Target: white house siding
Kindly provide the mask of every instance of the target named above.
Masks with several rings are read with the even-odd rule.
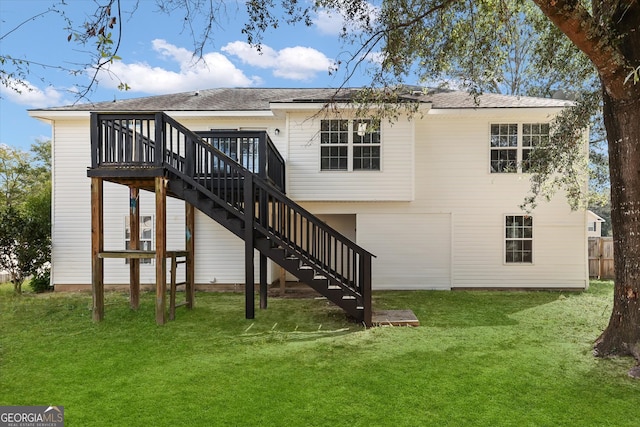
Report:
[[[548,120],[548,110],[432,110],[423,118],[382,125],[382,172],[320,172],[319,167],[318,119],[307,119],[308,115],[294,112],[282,116],[249,118],[223,117],[176,118],[192,130],[207,130],[214,128],[266,128],[287,163],[288,195],[330,223],[346,226],[345,218],[356,218],[356,242],[377,256],[373,261],[374,289],[512,288],[516,287],[583,288],[587,285],[585,212],[571,213],[562,195],[558,194],[550,203],[542,202],[534,212],[534,263],[529,265],[505,265],[504,260],[504,215],[521,213],[519,207],[529,189],[528,177],[522,174],[490,174],[489,127],[491,123],[543,122]],[[86,167],[90,165],[88,117],[84,120],[59,121],[54,128],[54,214],[53,279],[55,284],[89,284],[91,279],[90,246],[90,181],[86,176]],[[244,283],[244,243],[199,212],[196,217],[196,283]],[[105,183],[105,248],[121,250],[124,246],[124,218],[128,212],[127,187]],[[184,248],[184,205],[172,199],[168,207],[168,249]],[[105,265],[106,283],[128,283],[128,269],[123,261],[110,260]],[[153,194],[142,192],[141,214],[153,214]],[[142,281],[153,283],[154,268],[142,265]],[[268,274],[272,280],[278,276],[275,268]]]
[[[532,213],[534,224],[533,265],[504,264],[504,216],[508,214],[524,214],[519,207],[530,188],[528,174],[490,173],[489,127],[491,123],[532,123],[549,121],[548,110],[529,110],[525,111],[497,109],[490,111],[432,111],[425,119],[416,123],[416,134],[426,136],[416,142],[416,163],[424,166],[416,169],[416,207],[421,205],[431,208],[439,206],[452,213],[453,222],[452,287],[506,287],[585,288],[588,283],[585,259],[586,243],[583,221],[584,212],[571,212],[562,193],[558,193],[549,203],[542,201]]]
[[[58,124],[52,128],[52,156],[53,192],[52,223],[52,284],[61,285],[89,284],[91,275],[91,218],[90,181],[86,175],[86,168],[78,165],[90,166],[90,145],[87,120],[77,120]]]
[[[79,285],[89,286],[91,282],[91,203],[90,180],[86,174],[90,161],[89,117],[85,120],[60,120],[53,128],[53,163],[54,184],[52,268],[52,281],[59,289]],[[196,244],[196,284],[227,284],[244,283],[244,242],[206,216],[198,212],[196,216],[195,240]],[[125,221],[129,211],[129,192],[126,186],[104,182],[104,250],[124,250]],[[167,250],[180,250],[185,248],[184,202],[169,197],[167,204]],[[129,268],[122,259],[105,259],[105,285],[120,285],[129,283]],[[155,215],[155,201],[153,192],[141,191],[139,205],[140,215]],[[140,273],[141,283],[155,283],[155,269],[153,264],[142,264]],[[201,120],[199,131],[209,129],[210,120]],[[225,122],[223,126],[240,126],[241,120]],[[258,278],[258,258],[256,252],[255,277]],[[270,267],[269,276],[274,276]]]
[[[451,257],[451,219],[449,214],[371,213],[358,214],[357,228],[360,234],[359,244],[376,255],[372,267],[373,289],[450,289]]]
[[[383,121],[381,125],[381,171],[320,171],[320,123],[324,116],[309,118],[310,112],[299,113],[291,112],[289,116],[289,160],[287,164],[288,184],[287,192],[289,196],[298,201],[402,201],[413,200],[413,123],[405,120],[399,121],[392,126]]]

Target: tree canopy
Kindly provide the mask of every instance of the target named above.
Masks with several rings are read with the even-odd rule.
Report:
[[[8,146],[0,145],[0,268],[9,272],[15,291],[20,294],[22,285],[27,277],[44,273],[50,260],[51,232],[51,141],[39,141],[32,145],[31,152],[25,152]]]

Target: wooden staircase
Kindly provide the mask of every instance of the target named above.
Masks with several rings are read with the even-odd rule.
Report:
[[[218,138],[253,138],[259,143],[249,164],[243,165],[219,149],[223,144],[211,143],[219,137],[211,133],[204,139],[163,113],[92,113],[92,166],[87,175],[131,185],[135,180],[151,176],[165,176],[168,180],[168,194],[186,201],[245,241],[245,256],[247,296],[253,299],[253,250],[270,259],[343,309],[348,315],[367,325],[371,326],[371,262],[373,255],[317,218],[284,194],[284,162],[264,132],[226,134]]]

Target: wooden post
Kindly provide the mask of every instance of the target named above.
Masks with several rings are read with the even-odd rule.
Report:
[[[91,225],[92,269],[92,297],[93,301],[92,314],[93,321],[101,321],[104,317],[104,263],[99,254],[104,251],[104,239],[103,230],[104,226],[103,207],[103,179],[94,177],[91,180]]]
[[[185,250],[187,251],[186,266],[186,283],[185,287],[186,299],[186,305],[188,309],[192,309],[194,307],[195,299],[195,243],[194,239],[195,227],[195,208],[189,203],[185,201],[185,222],[186,226],[185,245]]]
[[[169,300],[170,298],[169,309],[169,320],[175,320],[176,299],[177,287],[177,271],[178,265],[175,253],[171,254],[170,289],[170,293]]]
[[[156,219],[155,224],[155,244],[156,252],[155,256],[156,268],[156,323],[162,326],[166,321],[166,189],[167,179],[164,177],[155,177],[155,184]]]
[[[267,257],[260,252],[259,259],[259,273],[260,287],[259,291],[260,295],[260,309],[266,309],[267,307],[268,290],[267,279]]]
[[[129,249],[136,250],[140,249],[140,231],[139,227],[140,223],[139,202],[139,189],[134,187],[130,187],[130,203],[129,220],[130,240]],[[130,308],[136,310],[139,308],[140,286],[140,259],[136,258],[129,259],[130,267]]]
[[[254,278],[254,231],[255,205],[253,189],[253,174],[247,171],[244,175],[244,213],[245,227],[244,231],[245,249],[245,315],[246,319],[253,319],[255,315],[254,288],[255,281]]]

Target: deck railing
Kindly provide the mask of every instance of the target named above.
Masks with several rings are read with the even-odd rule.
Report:
[[[285,182],[285,163],[266,131],[234,131],[228,132],[212,131],[195,134],[170,117],[162,113],[92,113],[92,169],[100,166],[123,167],[158,167],[164,160],[181,171],[185,165],[180,164],[180,156],[189,163],[192,159],[187,151],[192,145],[203,141],[210,144],[231,159],[262,178],[266,179],[284,192]],[[214,172],[221,174],[226,171],[222,170],[221,162],[216,159],[209,164]],[[165,159],[156,157],[156,140],[161,144],[160,151],[165,153]]]

